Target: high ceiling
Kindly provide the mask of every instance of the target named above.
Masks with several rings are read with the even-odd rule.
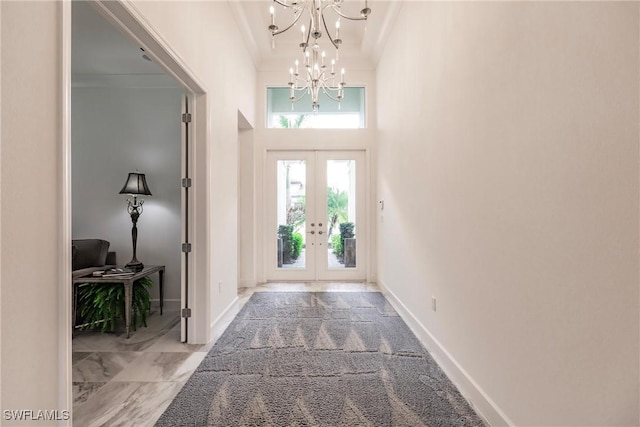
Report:
[[[179,86],[155,64],[143,58],[144,52],[128,38],[116,29],[89,3],[74,0],[72,10],[72,64],[73,82],[74,86],[173,87]],[[300,24],[308,25],[309,16],[305,13],[295,27],[276,37],[274,50],[268,27],[270,23],[269,6],[274,5],[273,0],[228,0],[243,38],[258,70],[288,70],[296,59],[303,59],[299,45],[301,39]],[[369,0],[368,5],[372,11],[367,21],[352,21],[342,18],[340,31],[343,42],[340,48],[340,66],[350,69],[374,69],[401,4],[401,0]],[[365,4],[365,0],[343,0],[341,12],[349,16],[358,16]],[[282,29],[289,25],[293,18],[292,13],[276,5],[276,24]],[[327,61],[335,56],[335,51],[325,34],[319,40],[321,49],[327,51]],[[329,9],[325,15],[329,31],[334,34],[337,15]]]
[[[279,28],[284,29],[293,22],[293,12],[275,4],[270,0],[258,0],[254,1],[229,1],[235,15],[238,25],[258,69],[263,70],[288,69],[296,59],[302,58],[299,45],[302,40],[300,25],[309,26],[309,16],[306,12],[292,29],[275,37],[275,48],[272,48],[272,39],[268,27],[270,23],[269,7],[274,4],[276,13],[275,20]],[[368,0],[368,6],[372,11],[367,21],[352,21],[341,18],[340,37],[343,41],[339,52],[341,64],[353,69],[372,69],[376,66],[380,53],[400,7],[401,1],[376,1]],[[365,7],[365,0],[343,0],[341,10],[344,15],[355,17],[360,16],[360,10]],[[331,34],[335,34],[335,25],[338,15],[329,8],[324,12],[327,27]],[[332,59],[334,50],[325,33],[319,40],[320,49],[327,51],[327,57]],[[308,4],[312,0],[306,0]]]

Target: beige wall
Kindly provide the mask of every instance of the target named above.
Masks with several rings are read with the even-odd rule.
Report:
[[[378,68],[379,197],[385,200],[385,210],[379,213],[379,277],[442,347],[436,352],[449,358],[444,365],[456,366],[476,383],[478,390],[462,390],[469,395],[485,394],[484,410],[490,399],[515,425],[638,425],[638,273],[639,7],[638,3],[528,2],[462,3],[405,2]],[[431,310],[431,296],[437,297],[437,312]]]
[[[0,409],[58,409],[58,361],[59,271],[68,267],[58,264],[59,241],[62,219],[60,213],[61,133],[61,87],[60,60],[61,8],[58,2],[5,2],[1,4],[2,34],[1,62],[2,66],[2,99],[1,170],[1,233],[0,237],[2,300],[0,310],[1,345],[0,366],[2,380]]]

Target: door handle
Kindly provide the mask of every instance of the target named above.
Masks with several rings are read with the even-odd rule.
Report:
[[[313,235],[314,233],[315,235],[315,230],[314,232],[313,230],[308,233]],[[322,232],[319,233],[322,234]]]
[[[322,235],[323,233],[323,231],[319,231],[318,234]]]
[[[311,223],[310,226],[313,227],[314,225],[314,223]],[[321,225],[321,224],[320,223],[320,225]]]

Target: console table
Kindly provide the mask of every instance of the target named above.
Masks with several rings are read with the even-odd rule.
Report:
[[[159,278],[160,313],[162,316],[163,304],[163,286],[165,267],[164,265],[156,266],[145,266],[142,270],[131,275],[120,277],[103,277],[90,275],[73,278],[73,282],[74,289],[76,284],[89,283],[123,283],[125,294],[125,314],[126,336],[128,339],[130,335],[131,310],[132,306],[132,294],[133,284],[136,280],[158,273]],[[74,313],[75,311],[75,303],[74,305]]]

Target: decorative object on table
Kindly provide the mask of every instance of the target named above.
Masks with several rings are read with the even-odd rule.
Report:
[[[78,286],[77,294],[78,302],[78,311],[81,324],[79,329],[93,329],[101,324],[101,332],[114,331],[117,318],[125,318],[125,291],[123,286],[110,283],[85,283]],[[132,325],[135,331],[138,324],[138,318],[143,326],[147,327],[146,320],[150,310],[150,297],[149,290],[154,283],[148,276],[135,281],[132,290],[132,299],[131,303],[133,320]]]
[[[303,15],[308,15],[308,28],[304,24],[300,26],[302,38],[300,46],[303,56],[302,65],[304,69],[301,73],[299,69],[300,63],[297,59],[294,67],[289,69],[290,77],[288,85],[290,89],[290,99],[292,103],[304,98],[307,94],[311,95],[312,106],[314,111],[319,111],[319,95],[321,90],[328,98],[340,103],[344,96],[345,78],[345,69],[342,68],[339,81],[336,77],[336,67],[339,56],[339,48],[343,41],[340,37],[341,18],[354,21],[367,20],[371,12],[367,0],[364,1],[364,7],[360,11],[359,16],[350,16],[342,11],[343,0],[273,0],[276,4],[283,7],[285,11],[291,11],[292,15],[290,23],[281,30],[276,23],[276,10],[274,5],[270,6],[270,24],[268,28],[272,36],[272,48],[275,48],[275,36],[284,33],[296,25]],[[319,41],[325,30],[328,39],[336,50],[335,59],[331,59],[330,72],[325,63],[326,52],[320,50]],[[333,11],[333,16],[337,18],[335,25],[335,34],[333,38],[327,26],[328,11]]]
[[[115,277],[129,277],[135,275],[136,271],[130,268],[112,268],[104,270],[98,270],[93,272],[91,276],[98,277],[110,278]]]
[[[137,221],[143,210],[143,206],[144,200],[138,196],[144,195],[148,196],[152,195],[147,184],[145,174],[137,172],[128,174],[127,181],[119,193],[131,196],[127,201],[127,212],[130,214],[132,222],[132,235],[133,253],[132,260],[125,266],[135,271],[141,271],[144,267],[143,263],[138,260],[136,255],[137,247]]]

